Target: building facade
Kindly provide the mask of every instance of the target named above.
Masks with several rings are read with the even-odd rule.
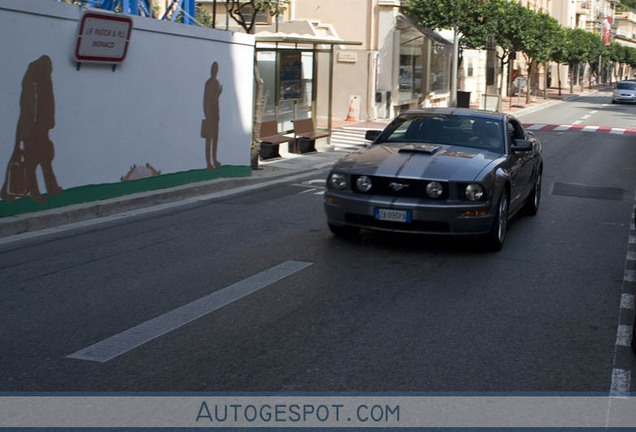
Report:
[[[264,32],[296,33],[301,28],[309,28],[312,35],[321,35],[361,42],[359,46],[335,46],[333,101],[333,118],[351,118],[352,110],[356,120],[389,118],[406,109],[416,106],[447,106],[451,101],[450,85],[452,54],[452,32],[424,29],[402,12],[407,2],[401,0],[290,0],[284,14],[276,20],[267,14],[258,14],[255,33]],[[589,66],[576,67],[573,78],[568,66],[552,64],[538,66],[535,77],[528,77],[524,56],[520,54],[503,70],[499,70],[499,62],[493,60],[493,54],[485,51],[463,50],[458,75],[458,90],[470,94],[470,102],[486,108],[484,95],[499,94],[499,85],[487,85],[489,66],[497,77],[504,76],[501,90],[504,94],[513,95],[516,87],[507,85],[516,75],[532,80],[532,88],[542,91],[549,87],[568,86],[570,77],[578,84],[588,82],[593,72]],[[636,43],[634,39],[636,20],[633,13],[615,14],[620,0],[519,0],[521,4],[536,12],[544,12],[555,18],[562,27],[580,28],[602,35],[609,21],[612,39],[628,46]],[[236,29],[236,24],[226,17],[224,2],[218,0],[215,16],[217,29],[225,27]],[[214,0],[196,0],[211,13]]]

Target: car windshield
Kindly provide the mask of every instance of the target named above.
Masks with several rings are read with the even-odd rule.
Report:
[[[617,89],[622,90],[636,90],[636,82],[622,82],[617,84]]]
[[[375,144],[406,143],[415,143],[438,144],[468,147],[502,153],[504,152],[504,136],[500,121],[488,118],[462,115],[439,115],[407,115],[399,117],[389,125],[377,140]]]

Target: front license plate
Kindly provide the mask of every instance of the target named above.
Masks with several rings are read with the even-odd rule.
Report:
[[[411,215],[410,211],[406,210],[385,209],[377,208],[375,211],[375,219],[382,221],[405,222],[411,222]]]

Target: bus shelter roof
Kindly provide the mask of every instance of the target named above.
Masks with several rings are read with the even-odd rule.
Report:
[[[339,45],[358,46],[362,45],[362,42],[356,41],[349,41],[330,36],[320,36],[304,34],[286,33],[259,32],[255,35],[257,45],[274,44],[312,45]]]

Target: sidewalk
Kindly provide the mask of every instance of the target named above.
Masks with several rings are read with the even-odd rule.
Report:
[[[599,84],[590,88],[586,87],[574,86],[573,93],[571,93],[569,88],[562,88],[560,94],[558,89],[554,88],[548,89],[545,95],[537,96],[531,96],[530,103],[526,103],[526,94],[511,97],[507,96],[502,97],[501,108],[502,112],[509,113],[516,116],[538,110],[554,104],[581,96],[587,94],[591,94],[611,88],[610,84]],[[471,103],[471,108],[478,108],[478,104]]]
[[[77,222],[109,217],[126,212],[149,212],[179,205],[186,206],[250,190],[261,189],[297,177],[308,176],[325,168],[346,155],[346,153],[334,151],[330,148],[317,146],[318,152],[310,154],[292,154],[281,148],[281,158],[273,161],[261,161],[257,170],[253,170],[251,177],[237,178],[221,178],[208,181],[141,193],[133,194],[111,199],[74,205],[38,212],[0,218],[0,238],[46,229]],[[520,104],[515,96],[512,101],[505,96],[502,101],[502,111],[517,115],[533,110],[540,109],[567,99],[579,96],[582,92],[570,94],[567,88],[560,97],[557,90],[551,88],[547,98],[533,97],[530,104],[525,104],[525,97],[521,98]],[[362,128],[383,129],[391,120],[350,122],[333,119],[333,128],[345,126]]]

